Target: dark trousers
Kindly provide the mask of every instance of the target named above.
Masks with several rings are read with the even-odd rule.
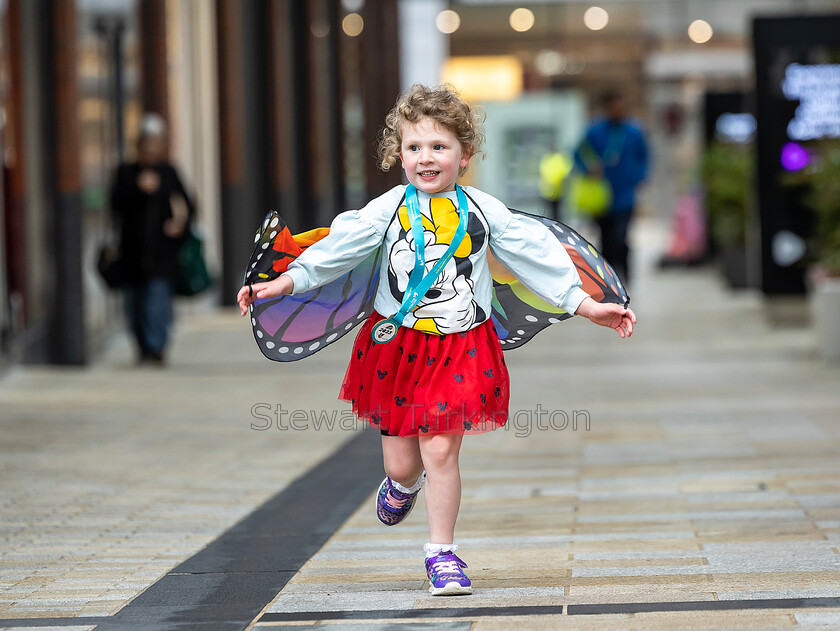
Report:
[[[632,216],[632,212],[618,214],[611,212],[598,219],[601,236],[601,252],[605,259],[613,268],[623,283],[629,282],[629,268],[628,264],[629,254],[629,248],[627,242],[627,237],[629,225]]]
[[[548,217],[556,221],[561,221],[561,210],[562,198],[559,198],[555,200],[545,200],[547,213]]]
[[[126,288],[125,303],[129,325],[135,337],[141,355],[146,356],[154,355],[163,353],[169,339],[169,330],[172,320],[172,308],[174,288],[171,280],[161,277],[155,277],[142,282],[131,285]]]

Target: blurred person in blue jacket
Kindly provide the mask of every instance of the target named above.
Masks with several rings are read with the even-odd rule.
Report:
[[[629,280],[629,251],[627,236],[636,201],[636,188],[646,179],[648,172],[648,148],[643,131],[637,122],[628,117],[623,95],[618,90],[609,90],[602,95],[601,100],[604,115],[591,123],[574,156],[577,168],[590,175],[604,177],[610,184],[612,191],[612,201],[606,213],[597,219],[601,234],[601,251],[605,259],[611,263],[624,282]]]

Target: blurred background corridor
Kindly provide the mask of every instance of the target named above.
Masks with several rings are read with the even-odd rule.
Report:
[[[487,113],[488,155],[472,167],[465,180],[522,210],[543,214],[555,212],[597,240],[598,233],[565,195],[575,177],[564,170],[607,90],[622,94],[627,116],[644,131],[649,147],[649,169],[634,214],[662,226],[656,264],[681,267],[702,264],[719,271],[721,282],[735,289],[761,292],[772,309],[781,302],[785,316],[810,327],[807,297],[836,305],[836,293],[827,289],[840,264],[835,178],[840,134],[838,12],[837,0],[651,0],[503,2],[498,0],[247,0],[10,0],[0,5],[0,96],[3,164],[0,208],[0,363],[87,364],[123,329],[121,296],[108,290],[96,270],[98,252],[116,231],[108,197],[118,163],[135,159],[141,115],[156,112],[169,128],[167,154],[193,200],[214,290],[183,304],[231,305],[250,251],[252,233],[268,209],[280,210],[294,232],[326,224],[340,211],[356,207],[401,181],[399,172],[379,173],[372,154],[378,128],[399,91],[416,82],[452,84]],[[631,245],[640,238],[631,225]]]

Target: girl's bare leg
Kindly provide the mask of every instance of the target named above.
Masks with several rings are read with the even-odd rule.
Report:
[[[417,481],[423,470],[423,463],[417,437],[409,437],[387,436],[382,435],[383,458],[386,474],[394,481],[407,488],[412,487]]]
[[[454,542],[454,531],[460,505],[461,493],[461,483],[458,459],[462,436],[453,434],[436,435],[419,437],[419,449],[426,472],[425,500],[430,531],[430,543],[445,544]]]

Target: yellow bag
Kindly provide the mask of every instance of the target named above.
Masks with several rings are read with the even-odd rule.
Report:
[[[551,201],[556,201],[562,196],[564,184],[572,170],[573,166],[572,160],[562,153],[556,152],[545,154],[541,159],[539,167],[540,175],[540,193],[542,198]]]
[[[612,190],[608,181],[602,177],[586,175],[580,175],[573,179],[570,189],[570,200],[576,212],[587,217],[596,219],[606,214],[612,201]]]

